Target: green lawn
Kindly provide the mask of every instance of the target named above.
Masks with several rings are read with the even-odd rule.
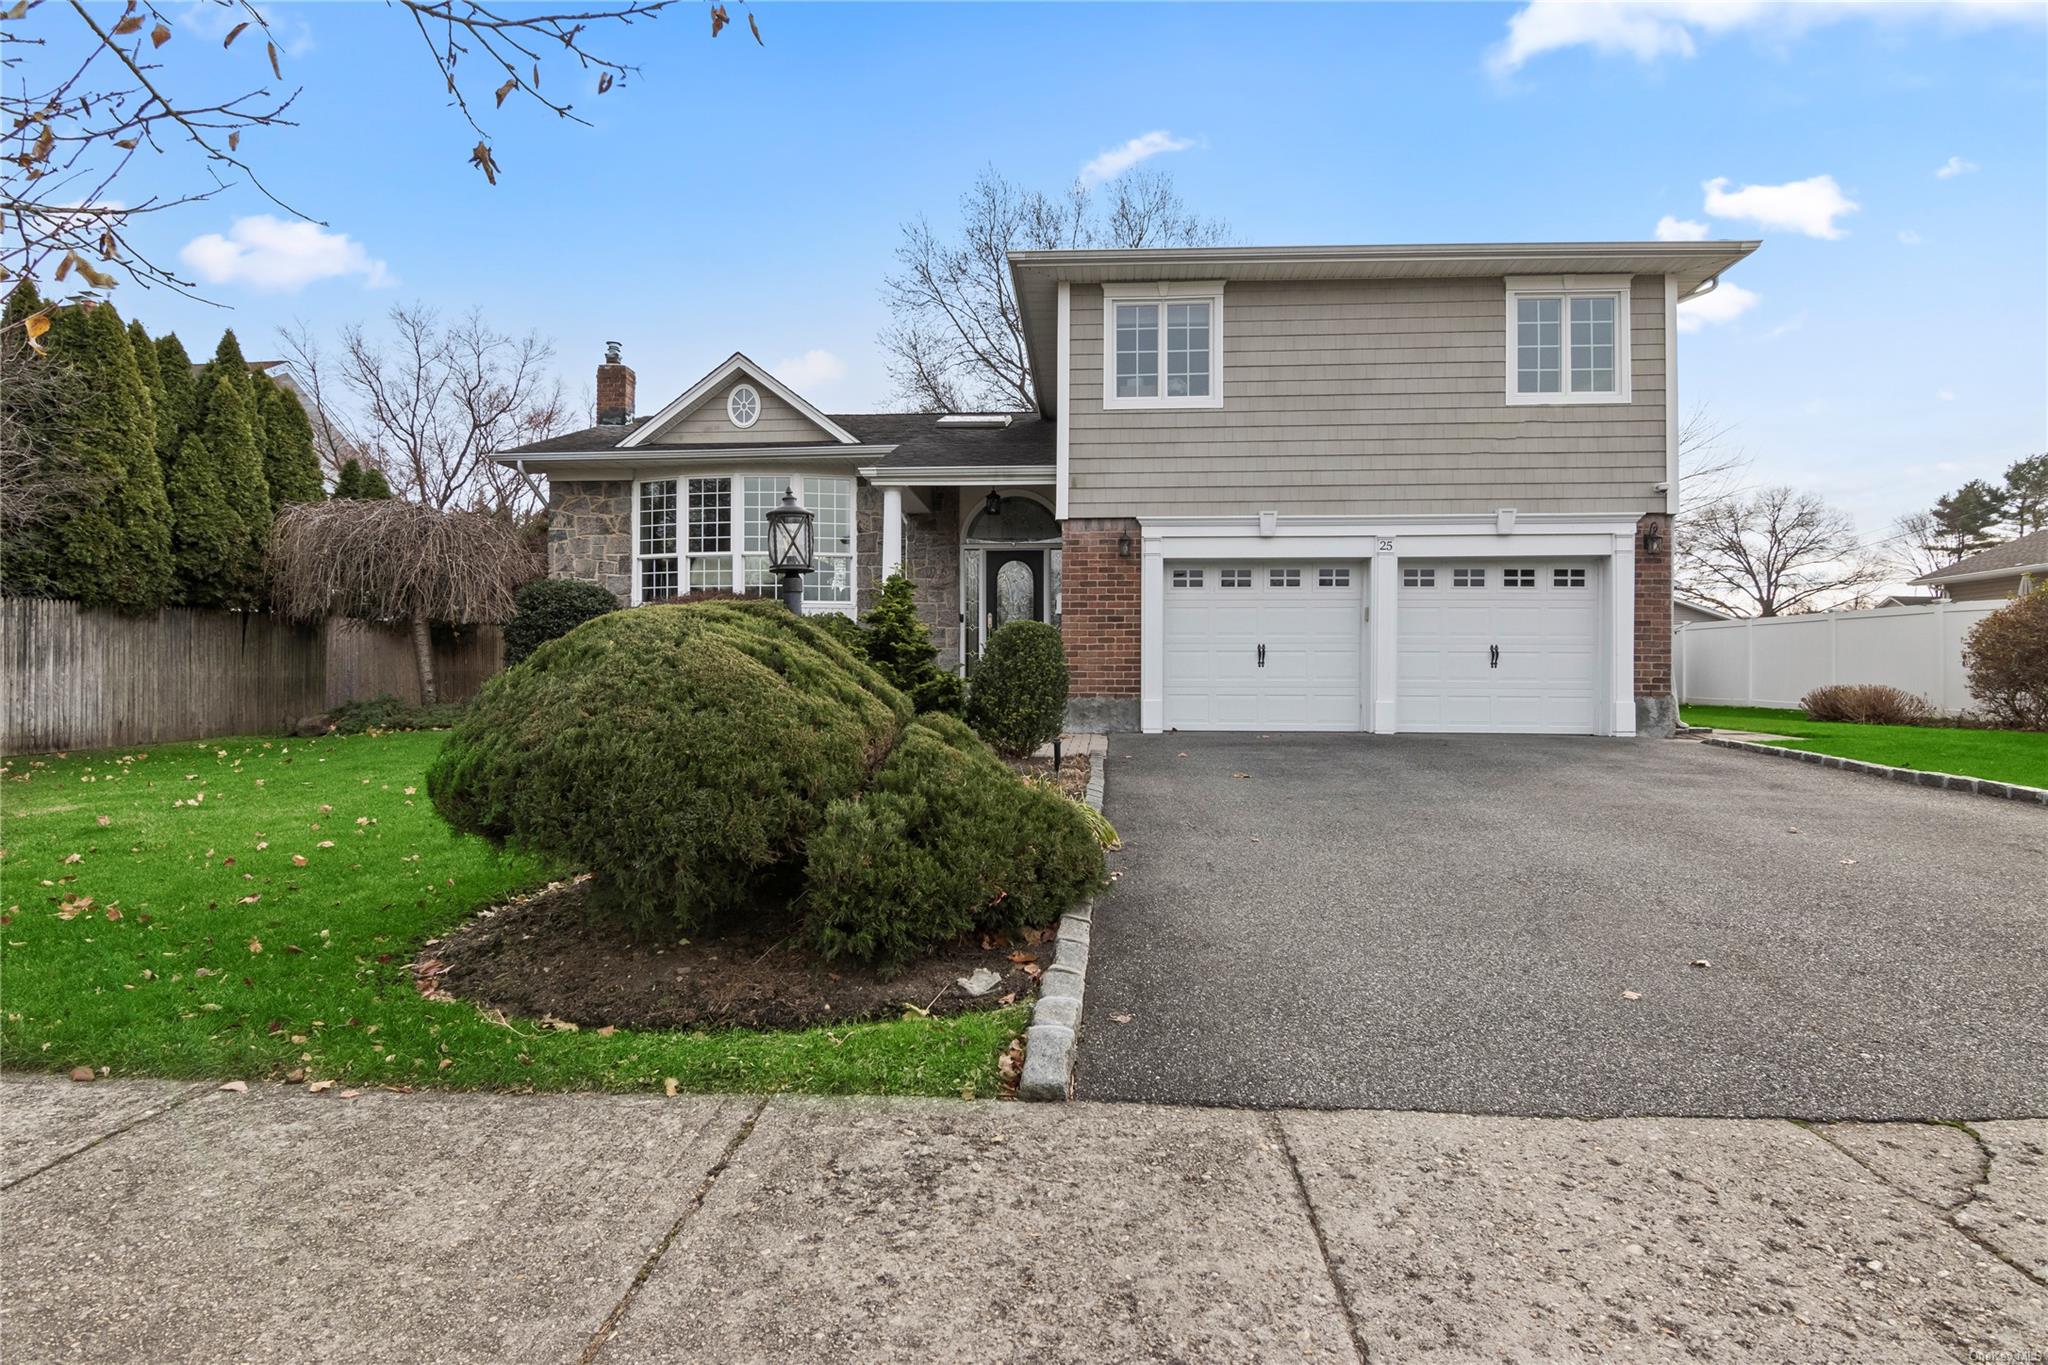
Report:
[[[1780,747],[1811,750],[1854,759],[1925,771],[1936,771],[2048,788],[2048,733],[1808,721],[1800,710],[1685,705],[1680,711],[1686,723],[1724,729],[1749,730],[1796,737]]]
[[[312,1080],[466,1088],[663,1089],[671,1077],[685,1090],[994,1095],[1000,1051],[1026,1021],[1023,1006],[940,1021],[915,1018],[797,1033],[553,1032],[526,1020],[497,1021],[468,1004],[425,1001],[406,968],[422,941],[447,931],[473,909],[546,879],[541,865],[451,833],[431,808],[421,777],[443,736],[417,733],[315,739],[231,739],[119,752],[8,760],[0,770],[0,876],[4,1063],[19,1068],[109,1067],[114,1074],[257,1079],[304,1067]]]

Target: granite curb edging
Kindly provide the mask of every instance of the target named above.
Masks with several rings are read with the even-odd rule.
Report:
[[[2048,805],[2048,789],[1953,774],[1890,766],[1807,750],[1795,749],[1707,735],[1700,742],[1709,746],[1793,760],[1824,767],[1879,777],[1923,787],[1967,792],[1983,796]]]
[[[1054,962],[1042,975],[1030,1026],[1025,1033],[1025,1053],[1017,1091],[1018,1099],[1030,1101],[1065,1101],[1071,1097],[1094,904],[1093,898],[1063,915],[1058,925]],[[1107,752],[1094,754],[1084,799],[1098,814],[1102,811]]]

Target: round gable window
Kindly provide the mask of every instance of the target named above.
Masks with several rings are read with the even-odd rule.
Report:
[[[728,414],[732,423],[738,428],[749,428],[757,422],[761,412],[761,402],[757,391],[753,386],[743,384],[736,387],[730,392],[728,399]]]

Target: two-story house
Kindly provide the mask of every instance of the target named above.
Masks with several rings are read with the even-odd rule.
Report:
[[[1053,621],[1067,640],[1076,728],[1527,732],[1629,735],[1670,731],[1670,519],[1678,503],[1677,308],[1756,248],[1754,241],[1048,251],[1014,253],[1010,266],[1040,406],[1036,413],[827,415],[739,353],[650,416],[635,415],[635,377],[613,350],[598,372],[598,426],[500,455],[551,478],[551,572],[595,580],[635,605],[707,589],[768,592],[764,514],[790,486],[815,513],[818,568],[806,590],[808,610],[862,610],[882,577],[901,568],[915,582],[944,659],[968,668],[992,629],[1015,617]]]

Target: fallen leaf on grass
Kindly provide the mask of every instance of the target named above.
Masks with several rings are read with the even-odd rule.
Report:
[[[263,946],[259,939],[252,937],[248,942],[247,948],[250,954],[260,954],[263,950]]]
[[[101,827],[105,827],[111,825],[111,817],[105,815],[101,815],[97,817],[96,823]]]
[[[311,1082],[307,1087],[308,1093],[320,1093],[335,1086],[336,1082],[332,1080],[320,1080]]]
[[[244,904],[252,904],[261,900],[261,893],[253,893],[250,895],[239,898],[237,903]]]
[[[672,1098],[678,1096],[679,1086],[679,1080],[674,1077],[666,1077],[663,1086],[665,1096]]]
[[[308,865],[308,860],[304,855],[292,854],[291,861],[294,866],[303,867]]]
[[[603,1037],[610,1037],[615,1035],[617,1031],[616,1027],[608,1025],[595,1030],[596,1036]]]
[[[66,865],[79,864],[82,860],[82,854],[74,852],[68,855],[62,859],[62,863]]]
[[[124,917],[117,905],[110,904],[105,910],[105,918],[109,921],[120,921]]]
[[[70,1078],[73,1082],[86,1083],[92,1082],[95,1078],[95,1074],[90,1067],[79,1066],[72,1068],[69,1074]]]
[[[222,1084],[217,1088],[221,1091],[237,1093],[245,1093],[248,1088],[247,1082],[243,1080],[232,1080]]]

